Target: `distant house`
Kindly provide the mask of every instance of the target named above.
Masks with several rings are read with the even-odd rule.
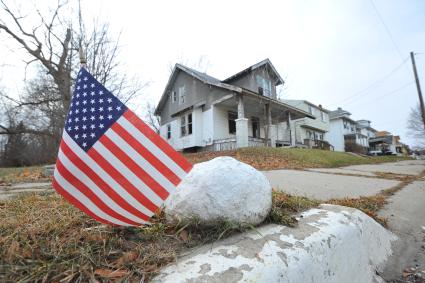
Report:
[[[369,138],[367,134],[369,131],[374,132],[371,130],[366,129],[370,127],[370,121],[364,120],[360,120],[360,123],[357,122],[350,118],[351,113],[339,107],[338,109],[329,113],[330,121],[329,141],[334,147],[334,151],[357,151],[367,153],[369,146]]]
[[[370,151],[379,154],[391,154],[406,155],[408,154],[408,150],[406,145],[400,142],[400,136],[393,135],[389,132],[385,131],[376,132],[375,137],[371,138],[369,142],[370,144]]]
[[[191,151],[202,151],[207,150],[214,151],[256,146],[284,146],[295,145],[295,134],[293,121],[307,117],[315,119],[314,115],[276,99],[276,86],[284,84],[283,80],[270,61],[266,59],[224,80],[220,80],[206,74],[176,63],[155,112],[155,115],[160,116],[160,133],[176,150]]]
[[[328,136],[330,122],[329,119],[329,110],[324,109],[321,105],[316,105],[308,101],[304,100],[283,100],[283,102],[307,112],[315,117],[315,120],[309,117],[305,117],[291,121],[294,125],[295,136],[296,146],[305,146],[312,148],[331,149],[332,145],[329,143]]]

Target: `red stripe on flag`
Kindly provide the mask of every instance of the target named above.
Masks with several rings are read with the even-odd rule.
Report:
[[[97,195],[93,193],[93,191],[76,178],[72,173],[68,171],[58,158],[56,165],[58,172],[71,184],[78,190],[94,203],[97,207],[105,213],[123,222],[137,226],[139,226],[143,223],[138,223],[131,220],[113,210],[100,199]]]
[[[149,217],[138,210],[131,205],[122,197],[114,190],[101,178],[84,162],[71,150],[67,144],[63,141],[60,146],[62,151],[73,163],[76,167],[82,171],[103,191],[121,207],[137,217],[146,221],[149,221]]]
[[[93,146],[87,153],[91,157],[95,160],[97,164],[105,170],[109,174],[114,175],[114,179],[130,194],[140,203],[145,207],[154,213],[159,208],[144,195],[115,168],[102,156],[96,150]]]
[[[173,184],[176,186],[180,183],[181,179],[171,170],[166,166],[154,155],[139,142],[125,129],[118,123],[114,123],[111,128],[120,136],[135,150],[146,160],[153,166]]]
[[[130,110],[128,110],[122,115],[130,122],[149,139],[155,144],[167,155],[187,173],[191,170],[193,166],[179,153],[176,151],[164,140],[147,125]]]
[[[120,160],[129,169],[149,187],[156,194],[163,200],[167,198],[169,194],[167,190],[164,188],[157,182],[145,171],[135,162],[122,150],[105,134],[99,140],[102,144]]]
[[[90,211],[90,210],[74,197],[61,187],[57,181],[53,177],[52,185],[58,193],[59,193],[63,196],[76,207],[78,208],[89,216],[101,223],[109,224],[115,226],[120,226],[109,221],[99,217],[95,214]]]

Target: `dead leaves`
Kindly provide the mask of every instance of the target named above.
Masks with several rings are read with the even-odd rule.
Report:
[[[44,177],[42,172],[42,168],[40,167],[31,167],[29,168],[0,168],[0,184],[6,185],[8,184],[25,182],[46,181],[49,179],[45,177]]]
[[[124,265],[125,264],[135,261],[138,257],[138,253],[134,251],[129,251],[131,252],[125,252],[115,263],[117,267],[120,267]]]
[[[126,276],[129,274],[128,271],[122,270],[114,270],[102,268],[95,270],[94,274],[104,278],[118,278]]]

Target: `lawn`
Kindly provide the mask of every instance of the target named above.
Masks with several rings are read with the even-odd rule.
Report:
[[[0,202],[0,282],[141,282],[148,281],[162,267],[176,260],[178,254],[199,245],[211,243],[235,233],[257,228],[250,226],[242,226],[223,221],[207,227],[195,222],[183,225],[171,225],[166,223],[163,213],[158,213],[152,220],[152,225],[132,228],[118,228],[99,224],[71,205],[54,192],[39,194],[25,194],[18,198]],[[276,223],[293,227],[297,225],[295,214],[318,205],[318,202],[301,197],[295,197],[279,192],[273,192],[273,203],[271,213],[264,223]]]
[[[194,164],[212,159],[219,156],[231,156],[260,170],[284,169],[296,169],[326,167],[336,167],[361,164],[373,164],[387,162],[391,162],[409,159],[408,157],[386,156],[375,156],[365,157],[343,152],[338,152],[313,149],[283,148],[275,148],[255,147],[228,151],[192,153],[185,154],[187,159]]]

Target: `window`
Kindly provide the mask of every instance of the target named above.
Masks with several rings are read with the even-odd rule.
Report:
[[[182,116],[181,119],[181,136],[185,136],[186,134],[186,116]]]
[[[259,122],[260,124],[259,118],[255,117],[252,117],[251,122],[252,120],[252,136],[255,138],[259,138],[260,136],[260,129]]]
[[[229,112],[228,115],[228,121],[229,133],[232,134],[236,134],[236,124],[235,120],[237,119],[237,114],[232,112]]]
[[[188,131],[187,131],[189,135],[192,134],[192,113],[190,113],[190,115],[189,113],[187,117],[188,123]]]
[[[256,78],[258,89],[258,91],[260,95],[269,96],[269,98],[272,94],[272,91],[271,82],[268,80],[258,75],[257,74]]]
[[[310,104],[308,107],[308,112],[313,115],[313,108]]]
[[[322,122],[326,122],[326,117],[324,112],[323,111],[319,112],[321,113],[321,118]]]
[[[171,137],[171,126],[169,123],[167,126],[167,139],[170,139]]]
[[[181,118],[181,126],[180,124],[181,130],[181,135],[182,137],[188,135],[192,134],[192,113],[188,113],[190,114],[184,115]]]
[[[185,86],[181,86],[180,88],[179,86],[179,104],[184,104],[186,100],[186,95]]]
[[[311,131],[307,130],[306,132],[307,136],[308,139],[312,139],[313,137],[313,133]]]
[[[177,102],[177,92],[176,91],[172,91],[171,94],[172,98],[172,102]]]

